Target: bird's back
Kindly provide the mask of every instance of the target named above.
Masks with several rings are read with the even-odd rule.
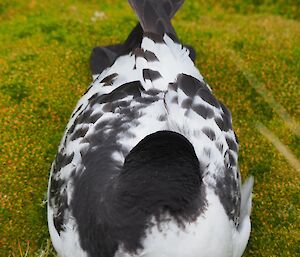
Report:
[[[103,256],[107,257],[144,256],[182,256],[180,249],[176,247],[172,249],[166,248],[164,244],[174,245],[181,243],[192,250],[183,256],[191,257],[198,256],[202,252],[205,256],[240,257],[250,234],[245,230],[244,246],[237,250],[232,235],[241,228],[240,205],[241,200],[240,187],[240,178],[237,161],[238,142],[233,130],[230,111],[212,95],[211,90],[195,66],[189,49],[180,44],[169,20],[184,2],[179,0],[129,0],[142,23],[136,27],[124,45],[103,48],[92,62],[95,66],[99,58],[104,61],[95,68],[94,81],[79,101],[69,121],[56,158],[52,166],[49,184],[48,218],[50,234],[55,248],[61,256]],[[128,167],[141,172],[128,172]],[[147,159],[142,165],[138,159]],[[246,201],[250,197],[247,189]],[[219,244],[219,250],[215,249],[215,244]],[[185,151],[178,149],[191,149]]]

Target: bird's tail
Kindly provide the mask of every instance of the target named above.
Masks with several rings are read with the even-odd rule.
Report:
[[[171,23],[171,19],[175,14],[181,6],[185,0],[128,0],[138,17],[143,30],[145,34],[152,35],[157,35],[161,37],[165,34],[167,34],[173,38],[177,40],[176,33]]]
[[[162,38],[166,32],[173,40],[178,41],[175,31],[171,23],[171,19],[183,4],[184,0],[128,0],[130,4],[136,13],[140,21],[131,32],[125,42],[122,44],[113,45],[101,47],[95,47],[91,53],[90,62],[92,73],[94,79],[107,68],[111,66],[119,56],[128,54],[141,45],[144,34],[153,39]],[[195,56],[195,50],[190,46],[184,46],[190,50],[190,57],[194,62]]]

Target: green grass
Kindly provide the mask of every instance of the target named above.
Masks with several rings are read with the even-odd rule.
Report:
[[[243,178],[252,173],[255,177],[252,220],[253,228],[245,256],[299,256],[300,220],[300,177],[299,162],[300,154],[299,111],[300,95],[300,22],[299,1],[268,0],[220,1],[215,5],[213,1],[187,0],[184,6],[173,21],[182,42],[195,46],[197,53],[197,65],[213,89],[216,96],[229,106],[233,114],[234,126],[240,140],[240,165]],[[46,194],[49,169],[70,114],[77,101],[90,82],[88,60],[91,49],[97,45],[105,45],[122,42],[137,21],[126,0],[73,1],[69,0],[49,1],[1,0],[0,6],[0,178],[0,256],[36,256],[44,249],[43,256],[53,256],[53,251],[49,245],[45,205],[42,204]],[[271,138],[275,139],[289,149],[288,153],[277,147]],[[264,136],[261,124],[267,129],[271,139]],[[291,155],[297,163],[290,162]],[[96,17],[95,11],[103,13]]]

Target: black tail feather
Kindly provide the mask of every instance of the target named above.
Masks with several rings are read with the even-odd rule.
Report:
[[[121,44],[116,44],[118,45],[114,45],[103,47],[97,47],[93,48],[90,58],[90,67],[93,75],[99,74],[103,72],[103,70],[104,70],[112,65],[118,56],[119,51],[121,50],[123,45]]]
[[[196,52],[194,48],[192,46],[188,45],[184,45],[188,50],[189,48],[190,54],[189,52],[189,56],[193,62],[195,62],[196,56]]]
[[[144,32],[150,34],[162,36],[166,33],[172,36],[172,38],[177,39],[176,33],[172,25],[170,20],[175,14],[182,4],[184,0],[128,0],[130,4],[136,13],[138,17]]]
[[[138,23],[135,27],[131,32],[126,40],[123,44],[119,44],[101,47],[97,47],[93,48],[90,58],[90,67],[93,75],[100,74],[104,70],[112,65],[119,56],[127,54],[136,48],[140,46],[142,40],[143,34],[142,26]]]
[[[169,34],[172,38],[177,41],[176,33],[171,23],[171,19],[183,4],[184,0],[128,0],[130,4],[135,11],[140,21],[131,32],[126,40],[123,44],[112,45],[103,47],[95,47],[91,53],[90,62],[91,70],[93,75],[100,74],[104,70],[112,65],[119,56],[128,54],[136,48],[140,47],[144,33],[151,35],[155,38],[157,36],[161,38],[165,33]],[[190,57],[194,62],[195,58],[195,50],[190,46],[186,46],[190,51]]]
[[[143,30],[140,23],[138,23],[131,32],[126,40],[123,44],[122,48],[119,54],[122,55],[127,54],[133,50],[134,49],[140,46],[142,41],[143,35]]]

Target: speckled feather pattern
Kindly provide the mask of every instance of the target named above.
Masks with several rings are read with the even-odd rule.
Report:
[[[239,224],[240,186],[240,178],[237,163],[238,144],[231,125],[231,115],[227,108],[213,97],[210,89],[190,59],[188,51],[165,35],[165,43],[155,44],[150,38],[144,38],[140,51],[119,58],[112,67],[106,70],[96,78],[88,90],[79,101],[73,113],[61,143],[57,157],[52,167],[51,176],[49,206],[52,212],[55,229],[54,233],[63,234],[73,212],[69,208],[73,195],[73,180],[86,171],[81,162],[89,148],[106,148],[111,149],[111,159],[116,167],[121,166],[124,161],[125,157],[136,144],[147,135],[160,130],[169,130],[181,133],[193,144],[200,163],[205,167],[205,175],[203,179],[206,185],[213,190],[219,197],[229,218],[238,226]],[[96,143],[89,141],[97,134],[105,135],[105,137],[113,140],[109,144],[114,144],[115,148],[102,144],[107,141]],[[151,78],[153,71],[157,71],[157,75]],[[145,53],[152,57],[148,61]],[[151,72],[145,75],[145,70]],[[113,124],[118,124],[117,129]]]
[[[128,54],[119,56],[110,67],[106,68],[101,74],[94,74],[94,81],[79,101],[69,121],[56,158],[52,165],[49,183],[48,216],[49,229],[53,244],[60,256],[114,256],[118,257],[141,256],[180,256],[195,257],[202,253],[206,256],[235,257],[241,256],[247,243],[250,231],[251,194],[253,181],[250,179],[243,187],[241,196],[241,180],[238,165],[238,141],[232,127],[231,113],[223,104],[214,97],[211,90],[189,56],[189,50],[166,34],[159,40],[145,34],[140,45]],[[90,201],[103,201],[111,181],[117,180],[127,155],[145,137],[158,131],[173,131],[182,135],[192,144],[202,170],[203,194],[206,204],[194,223],[182,228],[172,221],[174,217],[167,218],[159,227],[149,227],[139,242],[139,248],[132,253],[121,243],[106,239],[107,251],[102,253],[97,252],[101,247],[101,242],[94,248],[89,245],[95,238],[83,238],[82,234],[89,233],[88,221],[83,225],[85,216],[82,212],[89,208]],[[181,243],[192,250],[184,254],[175,246]],[[212,244],[218,244],[219,248],[211,247],[206,248],[207,239]],[[175,245],[173,251],[166,250],[163,244]],[[89,212],[97,221],[97,210]],[[83,195],[88,200],[81,203]]]

